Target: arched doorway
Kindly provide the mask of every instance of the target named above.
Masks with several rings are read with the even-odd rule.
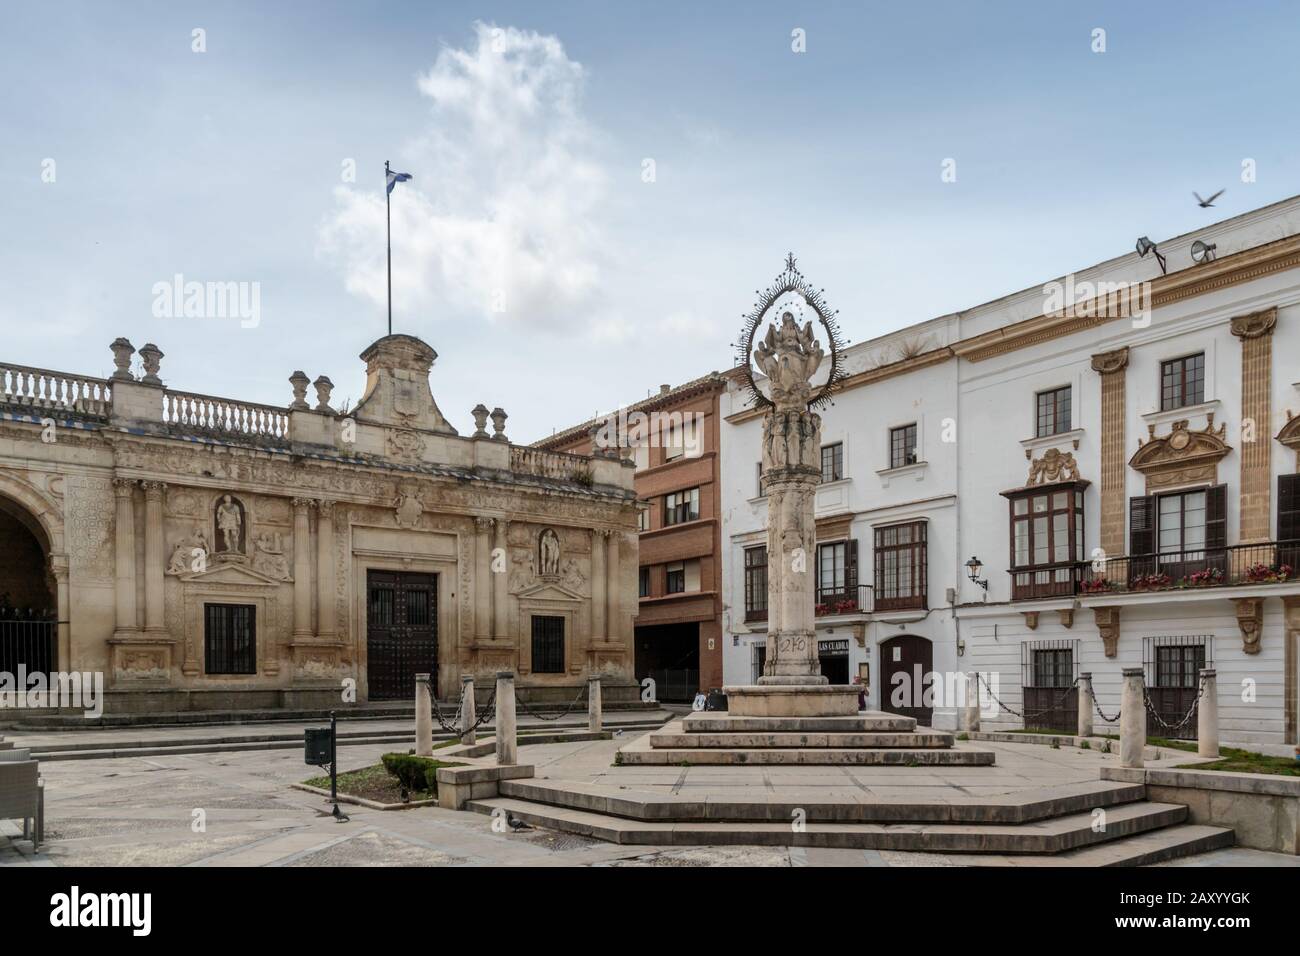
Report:
[[[19,503],[0,495],[0,554],[5,557],[0,563],[0,671],[16,675],[21,669],[28,673],[47,673],[57,668],[58,650],[57,645],[57,590],[50,570],[49,545],[44,529]]]
[[[919,724],[930,726],[933,715],[932,698],[927,692],[931,686],[933,667],[933,655],[932,644],[928,639],[913,635],[901,635],[881,642],[879,646],[881,657],[881,681],[880,688],[881,710],[915,718]]]

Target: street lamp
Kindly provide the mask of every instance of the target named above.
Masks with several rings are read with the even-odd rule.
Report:
[[[968,576],[970,580],[981,587],[987,592],[988,588],[988,582],[979,576],[982,569],[982,563],[977,557],[972,556],[965,566],[968,572]]]

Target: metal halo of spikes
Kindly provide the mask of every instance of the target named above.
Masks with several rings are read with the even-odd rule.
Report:
[[[842,362],[842,353],[846,347],[838,322],[838,310],[831,310],[824,296],[824,290],[813,287],[797,268],[795,256],[791,251],[787,256],[783,270],[765,290],[755,292],[758,298],[750,312],[746,314],[740,340],[736,345],[737,365],[744,369],[744,383],[756,408],[769,407],[773,404],[757,385],[753,374],[752,353],[754,337],[769,310],[786,294],[797,294],[815,313],[827,337],[830,362],[827,380],[808,402],[808,408],[815,409],[828,403],[846,375]]]

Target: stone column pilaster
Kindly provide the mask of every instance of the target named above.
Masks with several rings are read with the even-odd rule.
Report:
[[[1283,630],[1284,652],[1283,656],[1284,678],[1284,722],[1285,742],[1291,744],[1300,743],[1298,736],[1299,712],[1297,686],[1300,681],[1300,596],[1288,596],[1282,598],[1284,614]]]
[[[495,519],[493,549],[499,549],[507,571],[499,574],[492,574],[492,637],[497,640],[505,640],[509,638],[508,613],[509,556],[507,542],[508,522],[503,518]]]
[[[136,599],[134,492],[136,482],[131,479],[113,479],[115,498],[115,637],[132,636],[138,629]]]
[[[1273,309],[1231,319],[1231,333],[1242,341],[1242,390],[1241,399],[1242,435],[1240,443],[1240,542],[1244,544],[1270,541],[1271,537],[1271,453],[1272,437],[1270,416],[1271,408],[1271,346],[1278,312]]]
[[[623,629],[624,617],[620,599],[621,593],[620,582],[620,551],[621,533],[612,529],[606,538],[605,581],[605,599],[606,603],[605,622],[605,635],[609,641],[622,641],[625,635]]]
[[[56,585],[57,635],[57,668],[66,671],[75,669],[71,654],[70,629],[71,620],[69,571],[70,561],[68,554],[50,554],[49,560],[50,570]]]
[[[333,520],[334,502],[320,499],[317,504],[318,515],[317,550],[317,635],[323,638],[334,638],[336,631],[335,585],[336,579],[334,556],[334,524]]]
[[[610,533],[607,529],[593,529],[591,539],[591,637],[593,641],[606,641],[609,636],[606,613],[607,593],[606,569],[608,540]]]
[[[491,533],[495,522],[489,517],[475,517],[475,552],[474,619],[474,630],[475,640],[480,642],[489,640],[493,636],[492,617],[493,602],[492,597],[493,582]]]
[[[1129,355],[1128,347],[1092,356],[1092,368],[1099,373],[1101,381],[1100,545],[1106,557],[1116,557],[1128,553],[1125,538],[1126,514],[1125,481],[1126,371]]]
[[[164,552],[163,503],[166,484],[156,481],[146,481],[142,483],[145,499],[145,631],[156,634],[165,632],[164,605],[164,576],[166,560]]]
[[[310,537],[310,514],[315,502],[306,498],[294,498],[292,502],[294,515],[294,572],[293,594],[294,620],[293,631],[295,639],[309,637],[313,634],[312,625],[311,567],[312,557]]]

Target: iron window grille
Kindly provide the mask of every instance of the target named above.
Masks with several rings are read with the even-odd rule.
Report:
[[[537,615],[532,617],[532,673],[564,673],[565,618],[561,616],[545,616]]]
[[[256,674],[256,607],[252,605],[220,604],[204,604],[204,616],[205,674]]]

